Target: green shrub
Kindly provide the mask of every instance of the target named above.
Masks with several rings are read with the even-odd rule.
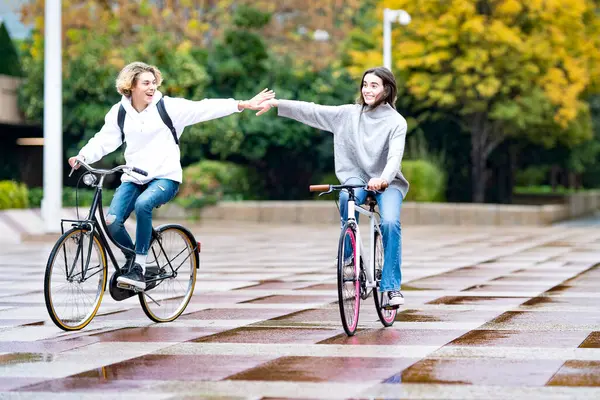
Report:
[[[80,188],[77,194],[77,199],[76,196],[76,190],[72,187],[64,187],[62,193],[62,203],[63,207],[74,207],[77,205],[80,207],[87,207],[91,206],[93,199],[95,190],[90,188]],[[43,198],[43,188],[37,187],[29,189],[29,206],[37,208],[41,207],[41,202]],[[115,191],[108,189],[103,189],[103,206],[109,206]]]
[[[262,187],[258,174],[250,168],[232,163],[219,161],[204,160],[183,169],[183,182],[175,202],[187,208],[198,208],[216,203],[222,200],[252,200],[260,198]]]
[[[516,186],[539,186],[545,183],[547,180],[550,168],[550,166],[546,165],[539,165],[535,166],[531,166],[522,170],[518,170],[515,175]]]
[[[445,200],[446,176],[445,172],[431,162],[423,160],[407,160],[402,162],[402,172],[411,185],[407,196],[405,200],[410,201],[436,202]]]
[[[0,181],[0,209],[29,208],[28,193],[27,187],[24,184],[13,181]]]
[[[40,208],[43,197],[43,189],[39,187],[33,187],[28,189],[28,192],[29,206],[33,208]]]
[[[75,207],[77,203],[78,207],[87,207],[91,206],[94,196],[95,190],[90,188],[81,188],[77,191],[71,187],[65,187],[62,192],[62,196],[63,206],[68,207]],[[102,200],[103,206],[109,206],[116,190],[107,189],[102,189]]]
[[[543,194],[558,194],[562,195],[576,193],[586,191],[583,189],[579,189],[567,188],[560,185],[555,188],[549,185],[536,185],[534,186],[515,186],[513,192],[513,193],[518,194],[532,195]]]

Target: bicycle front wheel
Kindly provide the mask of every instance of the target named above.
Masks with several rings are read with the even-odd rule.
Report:
[[[384,302],[383,297],[383,293],[379,291],[379,284],[382,275],[384,260],[384,249],[381,235],[377,230],[375,233],[375,246],[374,253],[375,277],[378,284],[373,296],[376,310],[381,323],[386,327],[393,325],[397,313],[397,309],[387,309],[382,306]]]
[[[51,319],[58,327],[66,331],[80,330],[90,323],[100,307],[107,278],[107,267],[105,250],[100,241],[98,235],[82,229],[74,228],[64,233],[59,239],[51,252],[47,263],[44,282],[44,288],[45,304]]]
[[[337,268],[339,309],[343,327],[348,336],[352,336],[356,331],[358,323],[360,304],[361,299],[360,294],[359,267],[356,257],[356,249],[358,244],[356,242],[356,232],[353,224],[346,223],[343,228],[340,237],[338,252],[338,263]]]
[[[196,280],[196,272],[199,260],[195,241],[190,233],[184,228],[178,225],[167,225],[157,228],[158,237],[152,239],[146,263],[146,273],[147,293],[139,293],[139,297],[142,308],[147,316],[154,322],[171,322],[184,312],[193,294]]]

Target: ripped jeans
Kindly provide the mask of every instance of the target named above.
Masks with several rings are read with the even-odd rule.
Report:
[[[118,187],[112,200],[106,218],[108,230],[117,243],[124,247],[135,250],[135,254],[146,255],[148,254],[152,231],[152,212],[154,208],[166,203],[176,196],[180,183],[167,179],[155,179],[144,185],[140,185],[130,182],[124,182]],[[133,210],[135,210],[137,223],[135,248],[130,236],[124,227],[124,223],[128,218]]]

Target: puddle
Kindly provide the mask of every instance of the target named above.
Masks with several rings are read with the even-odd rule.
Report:
[[[249,300],[238,302],[241,304],[249,303],[253,303],[259,301],[266,300],[264,299],[269,299],[275,297],[274,295],[269,295],[267,296],[259,297]]]
[[[48,353],[14,353],[12,354],[8,354],[0,355],[0,365],[8,365],[23,364],[41,362],[50,362],[54,360],[54,354]]]
[[[548,304],[554,303],[554,302],[551,297],[535,297],[521,304],[523,306],[534,306]]]
[[[570,286],[562,284],[560,284],[551,288],[546,291],[548,293],[554,293],[567,291],[570,287]]]
[[[452,341],[448,346],[469,346],[492,347],[512,347],[527,348],[531,347],[550,348],[565,348],[572,349],[576,347],[588,336],[586,332],[576,331],[530,331],[508,330],[473,330]]]
[[[513,319],[526,313],[524,312],[506,312],[504,313],[485,324],[484,326],[490,324],[500,324],[509,322]]]
[[[467,384],[489,386],[518,386],[522,387],[531,386],[543,386],[552,374],[562,365],[563,361],[517,360],[495,359],[424,359],[412,365],[401,373],[401,383],[430,383],[463,385]]]
[[[553,241],[555,242],[550,242],[546,243],[542,246],[537,247],[537,248],[552,247],[550,248],[559,247],[571,247],[572,245],[572,243],[559,241]]]
[[[437,322],[441,321],[441,319],[431,315],[423,314],[418,314],[421,312],[417,310],[409,310],[411,309],[400,312],[396,316],[395,321],[404,322]]]
[[[451,346],[465,346],[488,345],[499,339],[504,339],[509,337],[515,334],[515,331],[506,331],[496,330],[492,331],[484,330],[479,330],[475,331],[471,331],[447,344]]]
[[[407,285],[403,284],[401,288],[402,291],[420,291],[435,290],[439,290],[434,288],[419,287],[411,285]]]
[[[573,386],[600,387],[600,361],[579,361],[571,360],[566,362],[547,384],[549,386]]]
[[[42,326],[46,325],[45,321],[40,321],[38,322],[29,323],[22,325],[25,326]]]
[[[457,305],[476,305],[490,303],[494,303],[500,305],[508,305],[506,306],[514,305],[518,305],[520,298],[512,297],[496,297],[474,296],[444,296],[426,303],[427,304],[434,304]],[[521,298],[524,300],[526,298]]]
[[[579,347],[582,348],[600,348],[600,331],[595,331],[590,334],[583,342]]]

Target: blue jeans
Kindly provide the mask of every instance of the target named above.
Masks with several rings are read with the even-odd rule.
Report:
[[[124,182],[117,188],[106,217],[107,226],[110,233],[117,243],[124,247],[135,250],[135,254],[147,255],[149,248],[152,232],[152,212],[154,208],[166,203],[172,199],[178,193],[179,183],[168,179],[155,179],[144,185],[137,184],[130,182]],[[135,210],[137,223],[136,228],[136,239],[135,248],[130,236],[124,227],[124,223],[128,218],[133,210]]]
[[[384,253],[384,265],[379,289],[381,292],[393,290],[400,290],[401,282],[401,229],[400,216],[402,203],[403,199],[400,191],[393,188],[388,188],[383,193],[371,192],[375,197],[378,204],[380,215],[380,227],[382,234]],[[341,191],[339,197],[340,211],[342,223],[346,223],[349,194],[345,191]],[[355,189],[356,205],[360,205],[364,203],[369,192],[363,189]],[[355,217],[358,221],[358,215],[357,211]]]

